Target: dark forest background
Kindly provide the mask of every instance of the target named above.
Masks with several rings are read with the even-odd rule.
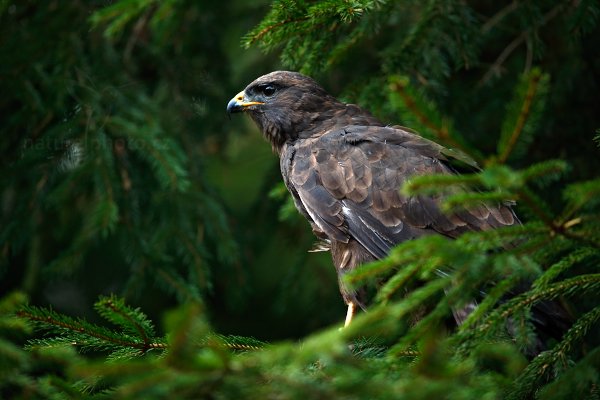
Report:
[[[586,398],[599,398],[598,295],[600,161],[597,136],[600,125],[600,4],[596,1],[319,1],[236,1],[146,0],[45,2],[0,0],[0,253],[1,293],[0,390],[4,398],[130,398],[135,396],[186,398],[501,398],[557,397],[575,392]],[[462,181],[425,180],[406,190],[433,191],[455,184],[475,186],[478,196],[453,199],[450,208],[470,201],[517,199],[516,211],[525,227],[496,235],[470,237],[455,245],[429,241],[401,247],[389,260],[352,279],[374,279],[382,273],[397,279],[378,299],[381,306],[354,329],[338,333],[345,312],[329,253],[308,253],[315,240],[307,223],[292,207],[280,179],[278,159],[246,116],[226,116],[226,103],[256,77],[281,68],[310,74],[335,96],[368,109],[387,123],[409,126],[426,137],[471,155],[484,169]],[[531,303],[560,298],[572,313],[575,327],[564,340],[550,341],[542,358],[526,355]],[[499,287],[470,323],[472,331],[441,329],[453,301],[463,301],[490,282]],[[432,271],[440,262],[457,268],[455,297],[435,296],[447,282],[427,272],[402,275],[403,271]],[[507,315],[524,322],[516,340],[497,333]],[[434,310],[420,325],[399,322],[420,303]],[[498,301],[517,284],[535,281],[532,289],[513,302]],[[530,240],[512,252],[493,251],[502,240]],[[156,338],[156,348],[127,345],[152,342]],[[415,295],[391,296],[417,287]],[[152,355],[168,346],[165,357]]]

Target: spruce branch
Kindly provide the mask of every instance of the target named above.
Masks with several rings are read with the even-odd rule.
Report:
[[[563,192],[563,197],[568,204],[559,219],[564,221],[573,219],[574,214],[583,209],[589,209],[598,204],[600,197],[600,178],[568,185]]]
[[[142,38],[145,31],[147,31],[149,23],[152,19],[153,16],[156,11],[156,7],[150,5],[141,16],[136,21],[133,28],[123,52],[123,59],[125,63],[130,66],[135,65],[132,61],[132,52],[136,45]]]
[[[527,81],[527,87],[517,119],[511,133],[507,137],[506,139],[500,141],[499,147],[500,153],[498,156],[498,162],[504,164],[514,149],[520,136],[521,136],[532,111],[532,104],[536,98],[537,92],[538,94],[540,82],[543,78],[542,73],[536,69],[529,74]]]
[[[480,319],[497,304],[500,299],[516,285],[518,281],[518,277],[510,277],[502,280],[499,283],[495,284],[491,290],[487,292],[484,298],[468,316],[465,320],[459,327],[459,332],[465,332],[466,330],[473,329],[473,327],[476,323]]]
[[[485,192],[482,193],[478,192],[466,192],[450,195],[444,199],[441,205],[441,210],[447,213],[460,211],[465,209],[469,209],[469,207],[475,207],[480,206],[483,204],[501,204],[513,196],[509,193],[507,193],[501,190]]]
[[[443,141],[449,141],[451,140],[449,131],[447,126],[439,126],[433,123],[421,109],[417,106],[416,102],[407,92],[407,82],[399,79],[393,81],[389,87],[402,98],[408,110],[412,112],[416,116],[420,123],[431,130],[437,138]]]
[[[523,187],[516,191],[519,200],[523,201],[527,206],[538,218],[542,222],[554,232],[555,226],[551,213],[548,210],[548,206],[537,196],[527,188]]]
[[[545,183],[550,180],[555,180],[561,177],[569,168],[568,164],[562,160],[546,160],[527,167],[526,169],[520,172],[522,179],[528,182],[535,182],[536,184]]]
[[[257,33],[251,32],[245,37],[243,41],[244,47],[247,49],[253,45],[258,41],[263,40],[264,36],[268,34],[275,29],[279,28],[285,25],[297,23],[305,21],[310,18],[306,15],[305,17],[295,18],[291,18],[264,26],[260,26],[261,29],[256,32]]]
[[[600,14],[600,4],[594,0],[582,0],[570,3],[572,7],[568,21],[568,29],[571,34],[582,36],[589,33],[597,26]]]
[[[212,338],[216,338],[221,345],[226,348],[231,350],[240,351],[252,351],[263,350],[267,345],[267,343],[253,338],[235,335],[224,335],[215,333],[215,334],[207,336],[208,339]]]
[[[407,298],[391,307],[393,311],[392,316],[398,320],[406,316],[411,312],[422,306],[425,300],[437,294],[447,288],[451,283],[450,277],[446,277],[436,279],[417,289],[410,294]],[[391,347],[388,354],[391,356],[398,356],[405,353],[411,346],[411,345],[418,337],[411,335],[406,340],[403,338],[401,339]],[[431,314],[421,326],[422,327],[430,323],[434,320],[439,321],[440,315],[445,315],[449,309],[444,300],[436,305],[435,312]]]
[[[34,344],[57,343],[58,341],[95,349],[100,348],[109,348],[114,346],[121,347],[128,347],[137,349],[144,353],[152,349],[165,349],[168,345],[159,342],[147,343],[142,343],[135,341],[122,339],[119,334],[109,331],[102,327],[85,322],[68,319],[51,311],[44,312],[41,308],[36,310],[31,308],[28,310],[19,310],[16,315],[38,324],[41,329],[50,329],[67,336],[63,338],[57,338],[53,341],[33,341]]]
[[[417,272],[424,276],[431,273],[440,266],[441,259],[430,255],[435,254],[441,249],[451,246],[444,237],[432,235],[414,240],[408,241],[396,246],[386,258],[366,264],[348,273],[344,277],[344,282],[350,285],[357,285],[371,279],[380,277],[402,265],[402,270],[398,271],[397,275],[401,275],[408,274],[404,279],[399,276],[392,281],[382,294],[380,300],[384,301],[388,294],[391,295],[404,282],[408,282],[412,273],[412,269],[418,266]],[[431,256],[425,259],[424,254]]]
[[[573,366],[568,364],[573,364],[573,360],[570,360],[570,350],[574,345],[585,337],[591,328],[597,324],[600,319],[600,307],[596,307],[580,317],[565,334],[560,342],[553,348],[538,355],[525,369],[516,380],[512,390],[508,395],[508,399],[517,399],[528,398],[535,389],[535,387],[540,380],[557,372],[556,370],[563,370],[567,369],[576,370],[579,365],[586,362],[586,358]],[[599,349],[595,348],[590,354],[597,358]],[[560,382],[560,379],[554,383]]]
[[[157,282],[167,290],[179,298],[182,302],[199,301],[201,297],[197,287],[193,283],[187,282],[178,274],[166,268],[161,267],[155,269]]]
[[[518,9],[520,5],[520,1],[514,0],[508,5],[504,7],[491,17],[482,25],[481,29],[482,33],[486,34],[508,15]]]
[[[103,35],[107,38],[114,38],[125,30],[126,25],[138,17],[143,19],[143,14],[153,14],[155,10],[155,0],[141,0],[133,2],[117,3],[103,8],[94,12],[89,19],[92,27],[96,28],[103,24],[107,24],[103,31]]]
[[[192,257],[193,260],[192,265],[195,267],[193,271],[197,271],[197,276],[198,282],[200,287],[210,286],[210,281],[207,276],[209,272],[205,268],[203,269],[204,264],[202,256],[190,238],[186,234],[186,232],[179,232],[178,237],[184,245],[188,252]]]
[[[139,155],[150,164],[158,181],[164,188],[184,192],[188,190],[190,183],[186,166],[187,160],[185,155],[179,144],[172,138],[164,134],[164,130],[157,120],[147,121],[144,115],[140,115],[136,110],[131,110],[126,116],[111,116],[107,122],[107,128],[115,138],[124,138],[127,142],[128,148]],[[142,106],[150,101],[146,98],[141,98]],[[138,126],[146,126],[146,131],[140,131]]]
[[[47,347],[62,344],[79,346],[81,351],[94,350],[107,350],[113,353],[117,351],[122,353],[128,349],[136,350],[138,355],[142,355],[151,350],[164,350],[168,347],[165,342],[154,336],[151,324],[143,313],[138,310],[133,310],[128,307],[121,300],[113,298],[102,298],[96,304],[96,308],[104,318],[123,328],[125,332],[119,332],[79,319],[60,314],[50,309],[28,306],[18,311],[15,315],[33,322],[38,329],[50,332],[58,336],[51,338],[30,340],[30,346],[38,346]]]
[[[474,174],[455,175],[447,174],[433,174],[435,175],[418,176],[406,181],[401,189],[401,194],[408,196],[423,194],[428,195],[439,193],[446,188],[453,187],[460,185],[467,185],[474,186],[480,183],[480,178]]]
[[[533,282],[532,288],[541,288],[546,287],[561,274],[562,274],[579,263],[587,259],[597,255],[597,250],[590,247],[581,247],[583,248],[578,248],[549,267],[546,272]]]
[[[575,363],[571,357],[557,360],[554,364],[549,372],[550,377],[557,377],[539,391],[539,398],[551,400],[561,400],[570,398],[575,399],[584,399],[597,400],[600,396],[600,387],[597,376],[598,366],[600,363],[600,348],[597,347],[586,353],[584,357]]]
[[[402,350],[398,349],[394,351],[394,355],[397,357],[402,358],[400,357],[416,358],[420,356],[421,354],[422,353],[416,350],[406,349]]]
[[[420,339],[426,336],[428,332],[435,329],[443,324],[444,319],[451,315],[451,308],[449,304],[451,300],[447,297],[445,297],[440,300],[430,312],[422,318],[404,335],[398,341],[389,351],[396,356],[401,353],[406,351]],[[447,293],[456,292],[456,288]]]
[[[500,54],[481,79],[478,83],[478,87],[482,87],[486,85],[489,80],[495,75],[499,75],[502,68],[502,66],[509,57],[526,39],[530,32],[528,31],[523,32],[509,43]]]
[[[394,293],[398,292],[403,287],[421,271],[421,264],[418,262],[413,262],[406,265],[402,266],[401,270],[385,282],[385,284],[378,290],[375,298],[375,302],[379,302],[384,304],[388,302]]]
[[[367,264],[361,265],[361,267],[354,270],[344,276],[344,281],[351,285],[359,285],[362,281],[363,283],[371,278],[374,278],[382,275],[386,272],[393,268],[396,264],[396,262],[391,260],[389,256],[384,259],[375,261]]]
[[[461,208],[488,202],[496,203],[508,200],[515,200],[526,206],[548,229],[551,237],[558,236],[577,241],[598,248],[600,243],[593,235],[575,230],[585,221],[585,217],[576,217],[566,220],[563,216],[570,216],[574,213],[573,208],[583,207],[583,200],[574,194],[565,197],[576,199],[567,205],[567,210],[560,219],[555,219],[553,213],[548,205],[529,188],[528,183],[533,182],[538,185],[560,176],[567,168],[566,162],[559,160],[552,160],[536,164],[522,171],[515,171],[504,165],[492,164],[477,174],[451,175],[435,175],[415,177],[405,183],[402,189],[403,194],[409,196],[423,194],[430,195],[440,193],[447,194],[442,205],[446,211],[455,211]],[[590,181],[589,185],[573,186],[586,198],[591,198],[596,192],[600,191],[600,185],[595,181]],[[487,192],[474,191],[470,192],[465,192],[461,185],[469,186],[479,189],[483,187],[492,190]]]
[[[359,316],[345,331],[341,332],[346,336],[351,337],[359,332],[362,336],[372,334],[377,335],[386,330],[398,330],[398,322],[401,321],[424,304],[429,299],[437,295],[451,284],[451,276],[444,276],[432,280],[411,292],[408,296],[402,299],[384,306],[378,305],[369,310],[369,312]],[[405,350],[404,346],[398,346],[398,350]]]
[[[512,299],[487,316],[483,323],[477,329],[479,333],[484,333],[494,327],[498,327],[498,322],[505,320],[520,310],[526,309],[543,300],[553,300],[563,295],[568,296],[576,293],[580,294],[586,292],[600,289],[600,274],[588,274],[586,275],[581,275],[541,287],[535,288]]]
[[[568,221],[560,222],[555,221],[547,210],[549,209],[544,202],[535,195],[527,188],[524,187],[516,191],[519,200],[522,200],[532,211],[549,229],[550,236],[554,236],[558,235],[596,248],[600,248],[600,241],[584,232],[578,232],[573,229],[575,227],[582,221],[576,218],[575,218]]]
[[[482,159],[477,151],[467,145],[450,132],[449,124],[446,119],[442,119],[442,124],[435,124],[428,114],[431,114],[432,110],[426,111],[415,98],[415,94],[410,92],[408,79],[397,78],[391,78],[390,87],[391,91],[398,96],[406,109],[410,113],[416,118],[418,123],[432,133],[435,138],[473,157],[477,161],[481,161]]]
[[[132,309],[125,305],[124,301],[114,296],[108,297],[101,297],[99,301],[95,303],[95,308],[102,317],[116,325],[121,327],[126,331],[133,335],[139,336],[146,345],[150,342],[150,338],[154,336],[154,328],[152,324],[139,309]]]

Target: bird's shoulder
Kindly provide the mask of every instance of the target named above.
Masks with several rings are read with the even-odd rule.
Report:
[[[410,131],[399,127],[378,126],[348,125],[330,129],[322,134],[300,140],[287,147],[282,154],[282,167],[288,170],[296,184],[302,185],[314,173],[319,174],[324,185],[333,189],[344,184],[340,180],[347,181],[366,178],[365,184],[373,184],[377,187],[398,189],[405,177],[418,174],[444,173],[449,171],[439,163],[447,160],[445,148]],[[365,173],[377,172],[379,169],[389,181],[372,182],[371,177],[366,177]],[[397,179],[391,179],[393,174]]]
[[[325,150],[337,155],[345,155],[349,149],[356,148],[363,151],[373,151],[377,150],[387,152],[392,151],[410,153],[415,155],[443,160],[450,158],[457,158],[466,163],[472,165],[476,163],[463,155],[456,157],[459,153],[455,150],[449,149],[437,143],[423,137],[408,128],[397,126],[348,125],[333,127],[324,132],[319,132],[311,137],[300,139],[293,144],[294,150],[302,154],[312,153]]]

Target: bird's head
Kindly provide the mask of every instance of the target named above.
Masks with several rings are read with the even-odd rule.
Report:
[[[346,105],[340,102],[330,95],[312,79],[297,72],[281,71],[275,71],[260,77],[252,82],[242,91],[229,101],[227,108],[227,113],[244,112],[249,114],[278,153],[285,142],[316,134],[317,126],[320,132],[330,121],[335,113],[345,109]]]

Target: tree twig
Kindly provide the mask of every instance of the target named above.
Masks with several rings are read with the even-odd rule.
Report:
[[[499,71],[504,63],[508,58],[529,36],[532,32],[544,25],[554,18],[559,15],[565,5],[560,3],[543,16],[540,22],[534,26],[522,32],[512,41],[508,45],[501,53],[496,60],[490,67],[486,73],[478,83],[479,88],[484,85],[491,79],[493,74]]]
[[[509,14],[516,10],[520,4],[518,1],[513,1],[513,2],[499,11],[489,19],[486,22],[481,29],[482,33],[486,33],[490,31],[493,27]]]
[[[529,81],[526,95],[514,128],[508,141],[503,151],[498,158],[499,163],[505,163],[507,159],[513,150],[529,116],[531,111],[531,108],[542,74],[534,74]]]
[[[403,100],[406,106],[416,117],[422,125],[430,129],[435,136],[439,139],[459,150],[474,157],[472,150],[467,148],[454,138],[453,139],[446,125],[438,126],[434,123],[428,117],[417,105],[414,99],[407,93],[403,84],[398,82],[393,82],[391,85],[391,89],[397,93]]]
[[[281,26],[291,23],[301,22],[308,19],[308,17],[301,17],[303,18],[290,19],[284,20],[271,25],[267,26],[260,31],[256,34],[251,37],[247,43],[247,47],[253,44],[257,41],[260,40],[268,33],[272,30]]]

